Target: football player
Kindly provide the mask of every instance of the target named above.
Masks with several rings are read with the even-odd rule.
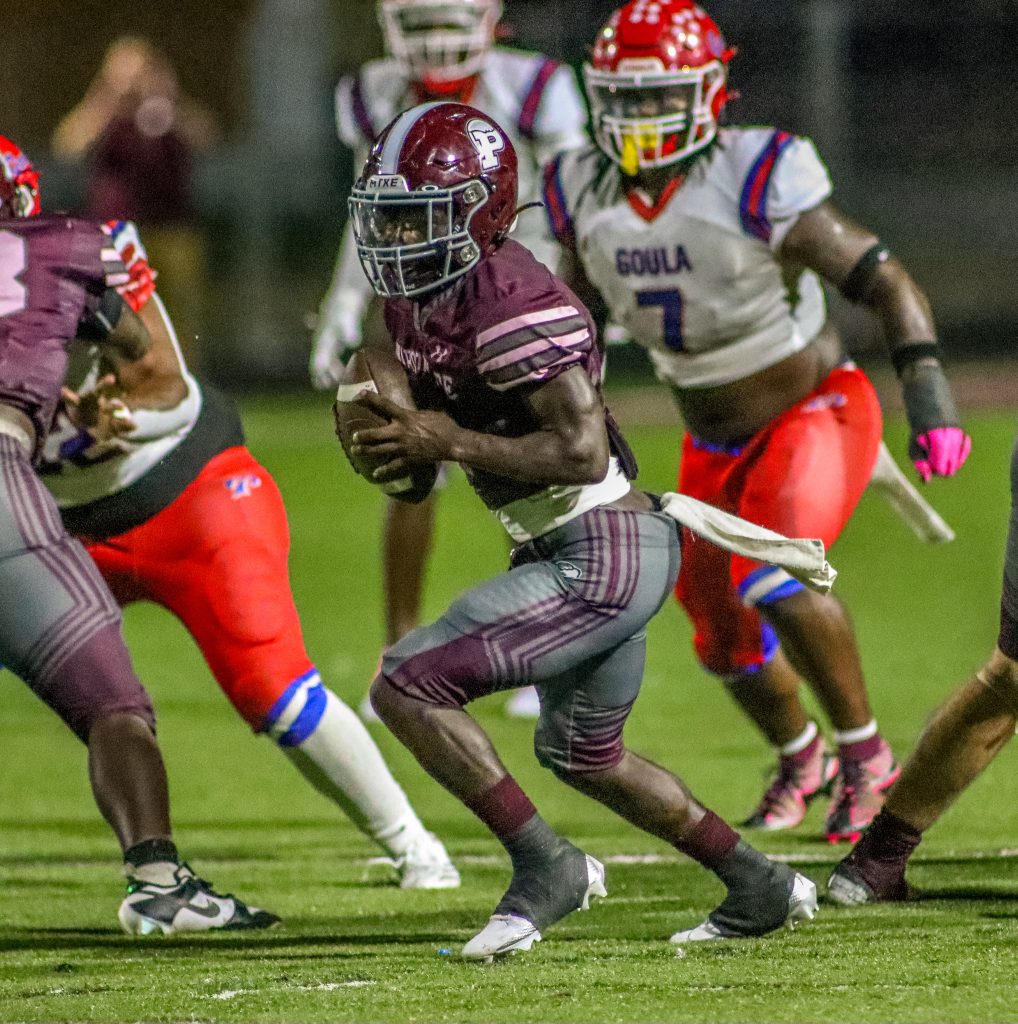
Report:
[[[365,390],[359,401],[391,422],[352,434],[351,455],[380,464],[373,475],[382,484],[405,477],[409,464],[457,461],[477,493],[515,541],[511,570],[461,595],[436,623],[415,630],[386,650],[370,694],[378,715],[430,773],[475,813],[507,849],[513,880],[486,925],[463,949],[464,958],[482,960],[531,947],[549,926],[605,892],[603,865],[561,837],[543,820],[464,705],[490,693],[535,683],[542,700],[534,747],[539,761],[566,782],[711,869],[728,887],[728,896],[706,921],[672,936],[679,943],[762,934],[815,911],[815,886],[803,876],[760,855],[719,818],[696,801],[678,778],[625,748],[623,726],[639,690],[645,658],[645,625],[674,587],[680,560],[678,529],[652,498],[630,485],[637,469],[631,450],[601,401],[602,355],[590,315],[573,293],[508,234],[518,212],[517,163],[512,141],[490,116],[462,103],[421,104],[397,117],[377,140],[349,201],[359,257],[375,292],[386,297],[385,320],[421,411],[405,409]]]
[[[902,388],[911,431],[910,451],[921,479],[955,475],[971,450],[943,371],[929,302],[902,265],[871,231],[852,222],[832,202],[829,174],[809,140],[769,127],[720,127],[719,121],[728,98],[727,69],[732,53],[715,22],[691,0],[635,0],[615,12],[598,36],[585,78],[597,145],[558,156],[546,169],[544,198],[554,232],[567,251],[561,273],[581,295],[600,294],[614,319],[648,350],[658,375],[672,386],[685,423],[678,490],[780,532],[821,538],[828,546],[838,537],[871,477],[881,440],[881,412],[870,382],[849,360],[826,310],[822,279],[879,317]],[[852,625],[838,600],[809,592],[783,572],[703,543],[686,549],[676,593],[694,624],[696,653],[707,670],[723,678],[731,694],[778,751],[779,771],[746,825],[766,829],[790,828],[802,822],[808,801],[834,780],[824,831],[831,841],[856,838],[874,816],[899,770],[871,712]],[[835,755],[798,701],[800,675],[811,687],[834,727]]]
[[[40,216],[38,173],[11,140],[0,137],[0,418],[0,660],[27,683],[88,747],[89,776],[96,803],[120,842],[129,886],[118,915],[124,930],[137,934],[269,927],[278,917],[219,893],[182,863],[172,839],[166,773],[154,731],[154,715],[150,699],[135,675],[121,635],[119,609],[81,544],[66,533],[55,505],[34,469],[59,400],[69,345],[76,336],[90,339],[115,377],[136,377],[140,388],[152,384],[149,332],[116,290],[129,280],[108,230],[97,223],[60,215]],[[97,434],[118,429],[119,405],[92,402],[89,419]]]
[[[849,906],[872,902],[908,900],[916,895],[904,878],[906,866],[924,834],[979,775],[1014,736],[1018,722],[1018,440],[1011,457],[1011,512],[1005,558],[997,645],[984,666],[941,706],[928,724],[883,807],[855,848],[836,868],[828,883],[828,895],[834,903]]]
[[[268,734],[311,784],[341,808],[363,833],[382,847],[397,866],[401,886],[410,890],[458,887],[460,878],[442,843],[423,826],[358,716],[325,685],[305,649],[288,577],[289,529],[281,495],[272,477],[248,452],[237,412],[221,393],[198,382],[187,370],[170,320],[155,290],[155,276],[133,223],[120,221],[111,224],[112,240],[130,274],[118,292],[149,328],[154,344],[139,365],[147,375],[120,373],[116,394],[123,414],[115,437],[97,437],[76,415],[77,398],[103,392],[102,354],[90,345],[72,346],[68,376],[70,401],[61,404],[44,449],[42,472],[69,531],[82,539],[121,606],[135,600],[151,600],[175,614],[193,636],[226,696],[253,730]]]
[[[586,110],[571,69],[543,55],[493,46],[494,31],[501,14],[501,0],[379,0],[378,11],[389,56],[369,63],[339,83],[335,98],[339,137],[355,151],[355,166],[360,168],[377,133],[400,111],[420,102],[452,99],[473,104],[504,125],[520,157],[520,204],[540,199],[540,168],[557,150],[586,145]],[[434,500],[415,506],[390,500],[383,528],[383,553],[386,644],[392,643],[418,624],[425,569],[433,532]],[[348,225],[330,289],[321,304],[311,360],[311,377],[318,388],[335,385],[345,357],[362,342],[362,320],[372,294],[357,261],[352,235]],[[545,263],[554,266],[557,249],[541,217],[524,218],[515,237]],[[536,717],[537,706],[534,692],[521,691],[510,700],[507,711],[520,717]],[[366,702],[361,711],[371,719],[370,704]]]

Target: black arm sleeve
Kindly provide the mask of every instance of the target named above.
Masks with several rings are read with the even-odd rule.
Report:
[[[113,331],[119,322],[125,303],[115,288],[107,288],[102,295],[98,304],[94,311],[85,314],[79,322],[77,332],[78,337],[93,341],[104,341]]]

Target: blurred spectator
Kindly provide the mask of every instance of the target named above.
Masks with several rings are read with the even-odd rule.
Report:
[[[210,112],[197,101],[183,94],[175,71],[167,58],[145,39],[124,35],[110,45],[100,68],[80,102],[60,121],[52,138],[55,155],[85,162],[86,214],[101,219],[131,218],[141,226],[152,263],[159,273],[159,288],[175,318],[186,357],[193,366],[201,361],[196,342],[201,331],[204,272],[204,244],[196,215],[192,177],[193,154],[217,142],[218,132]]]

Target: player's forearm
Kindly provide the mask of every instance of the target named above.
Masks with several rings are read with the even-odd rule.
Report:
[[[587,432],[568,434],[542,430],[519,437],[503,437],[457,428],[450,438],[450,459],[472,468],[527,482],[546,485],[563,484],[589,484],[603,481],[608,469],[608,445],[606,436],[593,437]]]

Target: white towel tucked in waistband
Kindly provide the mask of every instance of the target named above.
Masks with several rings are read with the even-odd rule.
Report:
[[[724,549],[749,558],[778,566],[811,589],[824,593],[829,592],[838,572],[826,561],[824,543],[818,539],[789,538],[685,495],[671,492],[661,496],[662,511],[698,535]]]

